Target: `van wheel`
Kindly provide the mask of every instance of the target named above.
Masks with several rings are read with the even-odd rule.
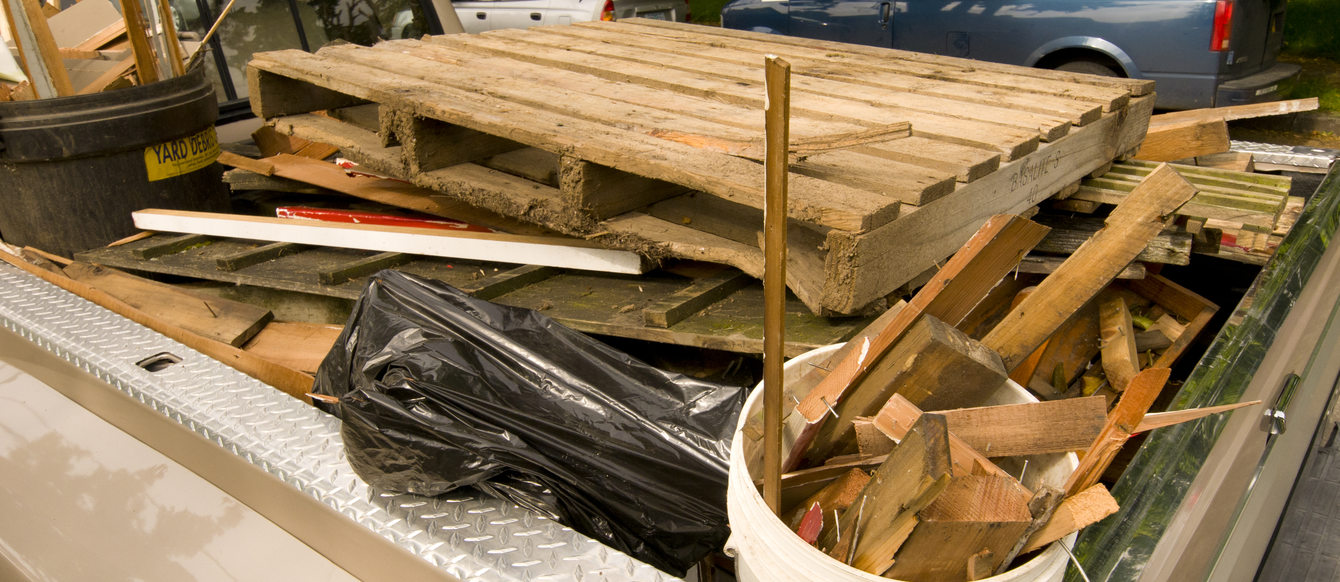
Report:
[[[1123,76],[1118,71],[1103,63],[1094,60],[1084,59],[1076,59],[1061,64],[1054,69],[1056,70],[1070,72],[1112,77]]]

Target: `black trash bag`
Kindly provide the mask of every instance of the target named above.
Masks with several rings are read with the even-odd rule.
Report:
[[[445,284],[387,270],[371,278],[343,333],[317,372],[315,392],[337,397],[347,458],[357,473],[374,488],[432,496],[469,485],[539,512],[667,572],[682,576],[687,568],[723,544],[728,534],[726,504],[729,445],[746,391],[655,369],[531,310],[502,306],[473,298]]]

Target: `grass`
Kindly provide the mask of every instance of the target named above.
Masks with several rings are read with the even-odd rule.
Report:
[[[701,24],[720,25],[720,14],[722,7],[730,0],[689,0],[691,13],[693,18],[693,22]]]
[[[1285,19],[1283,61],[1296,62],[1304,67],[1300,76],[1282,90],[1285,98],[1318,97],[1321,111],[1340,114],[1340,35],[1335,34],[1335,26],[1340,20],[1340,3],[1335,0],[1289,0]]]

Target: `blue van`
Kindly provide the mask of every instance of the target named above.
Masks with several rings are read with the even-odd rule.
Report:
[[[1159,109],[1186,109],[1234,105],[1278,99],[1280,83],[1298,74],[1298,65],[1275,62],[1282,43],[1285,0],[733,0],[722,9],[723,27],[846,42],[1067,71],[1155,80]]]

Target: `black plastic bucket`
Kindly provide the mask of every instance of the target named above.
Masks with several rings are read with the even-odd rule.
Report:
[[[216,161],[219,150],[214,124],[218,114],[214,91],[200,66],[183,76],[152,84],[82,96],[0,103],[0,237],[11,244],[32,246],[66,256],[103,245],[135,233],[130,213],[148,207],[202,210],[227,210],[229,193],[221,179],[223,169]]]

